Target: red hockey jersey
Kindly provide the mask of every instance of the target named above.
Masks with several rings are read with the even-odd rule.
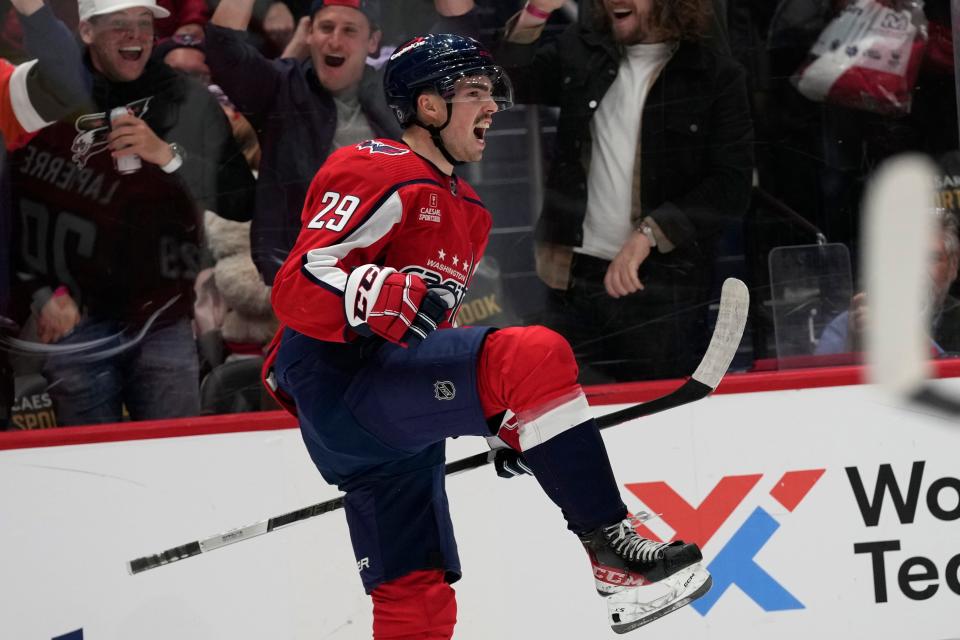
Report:
[[[25,143],[30,133],[38,130],[47,124],[36,111],[29,99],[27,87],[27,74],[36,61],[29,62],[16,66],[4,59],[0,59],[0,132],[8,149],[16,148]]]
[[[403,143],[387,140],[373,140],[341,149],[330,156],[311,183],[301,217],[302,228],[295,245],[275,279],[272,295],[273,307],[282,324],[316,339],[341,342],[352,340],[354,335],[347,325],[342,301],[348,275],[353,268],[370,263],[421,276],[429,287],[442,295],[451,310],[442,326],[452,326],[477,265],[485,249],[493,219],[472,188],[459,178],[447,176]]]

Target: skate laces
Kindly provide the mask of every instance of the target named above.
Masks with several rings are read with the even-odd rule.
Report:
[[[633,528],[633,520],[629,518],[615,524],[603,528],[604,535],[615,551],[620,556],[633,561],[651,562],[662,557],[662,549],[667,547],[668,543],[659,543],[640,536]]]

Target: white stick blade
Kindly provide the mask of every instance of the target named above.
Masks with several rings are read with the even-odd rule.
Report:
[[[865,329],[865,341],[869,380],[894,393],[908,394],[917,390],[930,373],[929,302],[931,287],[929,256],[935,235],[935,167],[926,157],[912,154],[893,158],[882,165],[871,180],[864,200],[863,271],[869,316]]]
[[[749,302],[749,292],[747,287],[741,280],[734,278],[727,278],[722,286],[720,306],[716,325],[707,351],[692,378],[712,388],[716,388],[729,367],[738,348],[743,334],[748,314]]]

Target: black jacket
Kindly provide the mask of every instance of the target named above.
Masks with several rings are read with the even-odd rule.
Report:
[[[244,32],[209,24],[206,28],[208,61],[215,80],[248,118],[258,133],[262,154],[256,190],[255,213],[251,235],[253,259],[267,284],[272,284],[275,274],[297,239],[301,225],[301,214],[308,187],[320,167],[332,151],[337,124],[337,113],[333,97],[320,83],[310,60],[300,61],[290,59],[268,60],[246,42]],[[385,104],[381,75],[367,66],[359,92],[360,102],[374,132],[379,136],[399,138],[402,133],[393,114]]]
[[[711,254],[718,233],[743,215],[749,202],[753,165],[753,132],[743,70],[729,57],[704,45],[683,41],[652,87],[643,110],[638,163],[640,204],[634,203],[634,217],[652,217],[677,250],[666,255],[655,251],[650,259],[700,263]],[[622,55],[612,36],[574,24],[551,43],[523,45],[503,42],[497,58],[513,80],[518,102],[560,106],[556,148],[547,179],[544,205],[538,226],[538,241],[573,247],[581,245],[587,198],[587,179],[592,143],[589,123],[606,92],[614,82]]]
[[[253,176],[233,136],[229,122],[218,103],[205,86],[161,62],[151,60],[140,77],[135,81],[124,83],[111,82],[92,69],[94,110],[104,110],[108,113],[115,106],[134,103],[146,97],[154,96],[142,117],[159,137],[169,143],[177,143],[187,152],[184,164],[173,176],[179,179],[197,204],[200,213],[208,209],[229,220],[246,221],[252,218],[251,204],[255,185]]]

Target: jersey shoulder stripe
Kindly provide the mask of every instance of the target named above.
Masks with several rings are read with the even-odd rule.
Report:
[[[318,245],[313,245],[308,242],[299,249],[302,253],[300,271],[310,282],[337,296],[342,296],[346,287],[347,275],[346,270],[355,265],[348,264],[362,255],[379,242],[383,241],[402,220],[403,210],[399,195],[395,192],[367,212],[365,218],[344,237],[330,236]]]
[[[14,114],[21,127],[27,132],[31,133],[39,130],[50,124],[39,114],[30,99],[28,88],[28,77],[33,67],[38,63],[36,59],[17,66],[10,77],[9,82],[9,98]]]
[[[334,284],[330,283],[323,276],[325,275],[321,270],[325,266],[318,260],[311,260],[310,251],[303,254],[301,261],[301,272],[305,278],[314,284],[323,288],[333,294],[342,297],[344,291],[344,287],[338,287]],[[334,260],[333,266],[335,267],[336,261]]]
[[[300,269],[302,274],[311,282],[338,296],[342,296],[346,286],[346,273],[341,266],[341,262],[351,262],[348,256],[353,252],[368,249],[387,237],[402,221],[404,210],[399,191],[405,187],[422,184],[437,185],[436,180],[420,178],[393,185],[387,189],[373,205],[367,208],[359,222],[342,237],[332,239],[332,243],[322,246],[308,248],[302,255]]]
[[[349,241],[353,235],[361,231],[369,219],[382,209],[385,204],[396,192],[405,187],[420,184],[428,184],[443,187],[441,183],[430,178],[419,178],[397,183],[389,187],[367,212],[354,229],[344,237],[343,242]]]

